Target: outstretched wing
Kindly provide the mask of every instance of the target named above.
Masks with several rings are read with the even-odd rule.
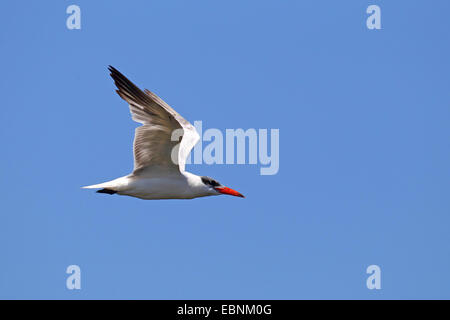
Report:
[[[156,166],[176,169],[177,168],[181,171],[185,170],[186,159],[191,150],[200,138],[197,132],[193,126],[160,98],[155,94],[148,90],[142,91],[115,68],[109,65],[109,70],[117,88],[116,92],[128,103],[133,120],[144,125],[135,129],[134,150],[134,173],[139,173],[149,167]],[[182,136],[181,140],[172,141],[172,135],[177,129],[183,132],[177,136]],[[172,159],[172,153],[174,148],[178,148],[178,158]]]

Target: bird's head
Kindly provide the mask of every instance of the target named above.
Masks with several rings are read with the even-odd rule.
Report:
[[[201,179],[203,183],[208,190],[211,194],[216,195],[225,194],[244,198],[244,196],[240,193],[230,188],[226,187],[222,185],[217,181],[209,177],[203,176],[202,175]]]

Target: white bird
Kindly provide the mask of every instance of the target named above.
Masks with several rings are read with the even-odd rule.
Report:
[[[155,94],[147,90],[142,91],[117,70],[109,65],[110,74],[118,88],[117,93],[128,103],[133,120],[143,124],[135,129],[134,148],[134,171],[130,174],[108,182],[82,187],[89,189],[99,189],[98,193],[126,195],[143,199],[190,199],[200,197],[226,194],[241,197],[245,197],[235,190],[225,187],[212,178],[196,175],[185,171],[186,159],[191,150],[200,138],[195,128],[179,114]],[[173,141],[172,136],[176,129],[183,135],[179,140]],[[176,155],[172,161],[172,152]]]

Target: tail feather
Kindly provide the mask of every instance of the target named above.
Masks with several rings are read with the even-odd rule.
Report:
[[[94,185],[84,186],[81,188],[88,189],[95,189],[106,188],[111,186],[109,181],[104,183],[96,184]]]
[[[103,183],[94,185],[85,186],[81,188],[88,189],[101,189],[96,191],[98,193],[102,193],[111,194],[111,195],[116,193],[118,192],[112,189],[114,188],[111,188],[111,184],[109,182],[105,182],[107,183]]]
[[[121,177],[114,180],[108,181],[103,183],[85,186],[81,188],[88,189],[101,189],[96,192],[101,193],[114,194],[122,190],[126,184],[127,182],[127,177]]]

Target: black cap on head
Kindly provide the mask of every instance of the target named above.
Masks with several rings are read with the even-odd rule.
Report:
[[[204,184],[207,185],[214,187],[218,187],[222,185],[217,181],[211,178],[206,176],[202,176],[201,179]]]

